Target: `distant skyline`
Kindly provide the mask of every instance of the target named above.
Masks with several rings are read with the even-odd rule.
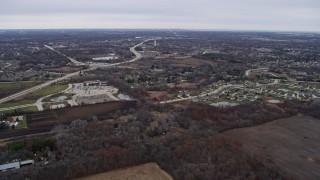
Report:
[[[197,29],[220,30],[255,30],[278,31],[309,31],[320,32],[320,0],[210,0],[120,0],[113,1],[109,0],[36,0],[1,0],[0,9],[0,29],[104,29]]]

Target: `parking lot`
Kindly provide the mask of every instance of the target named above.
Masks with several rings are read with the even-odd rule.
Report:
[[[81,104],[92,104],[104,102],[115,101],[119,100],[118,98],[114,96],[114,95],[118,93],[118,89],[114,87],[106,85],[97,84],[91,85],[87,85],[84,83],[78,83],[76,84],[72,84],[71,88],[65,92],[67,93],[74,94],[73,99],[76,103]]]

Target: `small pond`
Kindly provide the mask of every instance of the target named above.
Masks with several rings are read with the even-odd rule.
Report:
[[[120,93],[119,92],[118,97],[120,100],[132,100],[132,98],[128,95]]]
[[[67,99],[67,96],[61,96],[53,98],[49,101],[54,102],[58,102],[63,101]]]
[[[55,109],[64,108],[67,106],[64,104],[59,104],[55,105],[52,105],[51,104],[50,109]]]
[[[268,100],[269,103],[276,104],[280,103],[280,101],[278,100]]]

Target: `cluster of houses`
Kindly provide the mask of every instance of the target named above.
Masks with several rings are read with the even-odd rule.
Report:
[[[8,127],[12,129],[16,129],[14,128],[17,127],[21,121],[23,121],[25,117],[23,116],[11,116],[13,117],[9,117],[4,120],[1,121],[1,123],[5,123],[7,126]]]
[[[312,71],[312,68],[319,67],[320,67],[320,62],[316,60],[303,61],[287,60],[284,59],[280,61],[278,59],[276,62],[272,61],[260,61],[255,64],[256,67],[272,67],[273,71],[283,74],[287,74],[294,78],[298,81],[320,81],[320,73],[318,72]],[[301,68],[305,68],[303,69],[301,71]]]
[[[307,83],[303,84],[300,84],[296,82],[282,82],[278,84],[270,85],[261,85],[261,84],[248,81],[243,83],[243,86],[229,87],[219,93],[197,98],[193,101],[204,101],[220,99],[225,101],[238,102],[247,102],[251,101],[252,102],[257,100],[263,97],[267,97],[281,100],[284,99],[291,100],[295,99],[305,101],[313,100],[319,98],[320,98],[320,91],[319,87],[313,86]],[[224,83],[220,84],[212,84],[209,89],[215,89]],[[186,92],[182,92],[178,95],[181,97],[190,95]],[[208,90],[209,93],[212,90]]]
[[[255,101],[261,97],[262,96],[275,97],[273,98],[280,99],[286,99],[291,100],[295,99],[300,100],[307,101],[320,97],[320,93],[319,89],[315,88],[312,88],[299,85],[287,84],[282,84],[270,86],[255,86],[245,85],[244,87],[232,94],[232,91],[228,91],[222,92],[222,95],[227,94],[227,99],[229,99],[235,101]]]

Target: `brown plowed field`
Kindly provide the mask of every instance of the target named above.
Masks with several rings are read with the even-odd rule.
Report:
[[[244,150],[266,160],[285,170],[292,179],[311,180],[320,180],[320,120],[309,117],[301,116],[296,116],[289,118],[276,120],[259,126],[253,127],[230,130],[222,133],[237,140],[241,143]]]
[[[46,71],[62,73],[70,73],[79,71],[83,68],[79,67],[70,67],[64,66],[66,67],[52,68],[46,69]]]
[[[98,104],[82,106],[61,109],[53,110],[42,112],[37,113],[27,114],[27,119],[28,127],[27,129],[5,130],[0,130],[0,139],[12,138],[17,139],[18,136],[22,138],[26,135],[30,135],[32,134],[48,132],[55,126],[59,124],[68,124],[74,120],[79,119],[86,119],[92,115],[105,115],[111,112],[121,109],[127,109],[136,107],[136,101],[118,101],[114,102],[110,102]]]
[[[98,174],[89,176],[83,178],[79,178],[79,180],[131,180],[173,180],[173,178],[159,167],[156,163],[146,163],[148,164],[139,165],[127,168],[115,170],[108,172]]]

